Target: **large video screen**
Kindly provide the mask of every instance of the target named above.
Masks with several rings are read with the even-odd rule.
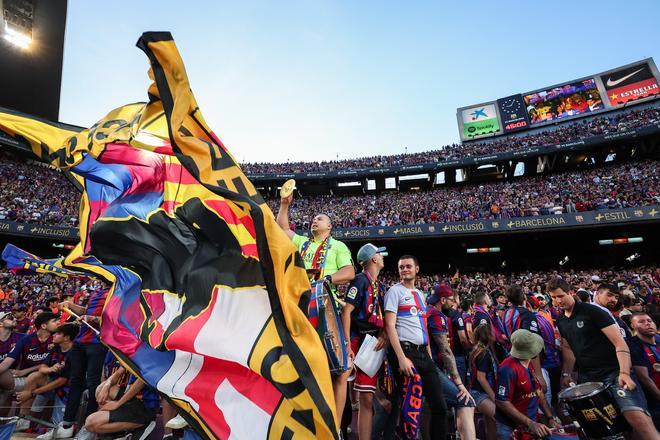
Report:
[[[635,66],[601,75],[601,79],[607,93],[608,98],[612,106],[624,105],[628,102],[660,94],[660,88],[647,62]]]
[[[599,92],[598,92],[595,79],[591,78],[523,96],[528,116],[531,125],[567,118],[603,109],[604,105]]]
[[[492,135],[500,132],[500,125],[497,116],[495,105],[492,103],[461,110],[462,133],[464,139],[467,139],[481,136]]]

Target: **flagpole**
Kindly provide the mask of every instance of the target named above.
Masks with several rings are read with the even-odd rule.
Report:
[[[90,324],[83,319],[83,318],[72,311],[67,307],[65,306],[60,307],[66,312],[71,315],[75,317],[76,319],[84,324],[92,330],[96,335],[100,335],[100,331],[95,328]]]

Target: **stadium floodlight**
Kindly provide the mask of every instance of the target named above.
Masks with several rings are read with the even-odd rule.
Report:
[[[31,37],[14,29],[8,25],[5,28],[4,39],[14,45],[23,49],[28,49],[32,41]]]
[[[566,255],[559,263],[560,266],[563,266],[568,263],[569,259],[568,255],[567,257]]]
[[[628,262],[632,262],[641,256],[640,255],[639,253],[635,253],[626,258],[626,259]]]

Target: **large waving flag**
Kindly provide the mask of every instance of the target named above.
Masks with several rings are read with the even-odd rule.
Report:
[[[62,266],[64,259],[43,259],[11,244],[7,244],[3,250],[0,257],[5,263],[8,269],[15,273],[36,273],[51,274],[62,277],[69,278],[88,278],[88,276],[84,273],[68,269]]]
[[[80,244],[65,258],[64,266],[96,274],[112,284],[102,318],[102,339],[134,373],[169,397],[203,438],[337,438],[337,432],[331,381],[325,353],[318,337],[298,305],[309,286],[304,267],[292,243],[278,227],[272,213],[221,142],[204,122],[192,92],[181,58],[169,33],[144,33],[137,44],[148,56],[151,64],[149,102],[128,105],[114,110],[91,128],[75,134],[52,124],[9,112],[0,112],[0,129],[29,143],[36,154],[57,167],[71,171],[83,188],[80,212]]]

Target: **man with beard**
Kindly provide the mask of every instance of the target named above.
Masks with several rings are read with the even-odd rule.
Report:
[[[660,439],[660,437],[647,410],[645,398],[638,386],[632,366],[630,350],[612,317],[598,306],[575,300],[573,287],[561,278],[554,278],[547,284],[547,290],[557,305],[563,309],[563,314],[558,320],[557,324],[562,340],[562,386],[566,388],[572,381],[571,374],[577,365],[578,383],[601,382],[609,387],[608,391],[617,404],[623,416],[634,431],[636,438],[647,440]]]
[[[303,260],[306,270],[313,272],[313,281],[326,280],[330,283],[333,300],[337,301],[336,286],[350,282],[356,277],[350,250],[344,243],[335,239],[331,235],[333,226],[330,217],[325,214],[317,214],[313,219],[310,229],[311,234],[309,238],[295,233],[290,227],[288,211],[293,199],[293,193],[281,198],[279,211],[276,219],[279,226],[293,242]],[[347,399],[347,381],[350,374],[350,370],[332,377],[337,416],[341,419]],[[347,348],[350,342],[347,340],[343,341]],[[342,314],[349,312],[342,310]]]
[[[657,334],[657,327],[654,321],[648,314],[641,312],[634,312],[631,318],[631,325],[636,335],[629,340],[629,344],[631,348],[631,352],[633,367],[642,387],[647,400],[648,407],[656,428],[660,430],[660,335]]]
[[[16,332],[14,330],[16,326],[16,320],[14,316],[5,312],[0,312],[0,361],[4,360],[7,356],[14,348],[19,340],[25,336],[24,334]],[[0,391],[0,416],[6,416],[9,412],[9,408],[7,405],[10,395],[10,391]]]
[[[462,313],[456,310],[458,298],[449,285],[443,284],[434,288],[434,293],[439,299],[442,313],[448,318],[449,327],[448,336],[455,359],[459,377],[463,383],[467,383],[467,353],[469,352],[470,344],[467,334],[465,323],[462,316]]]
[[[25,335],[14,331],[16,326],[16,319],[12,314],[5,312],[0,312],[0,361],[4,360],[9,352],[13,349],[18,341]]]
[[[15,331],[23,334],[27,334],[32,324],[32,320],[27,316],[27,307],[23,304],[16,304],[13,308],[13,315],[16,321]]]
[[[52,335],[58,326],[57,315],[47,312],[43,312],[35,320],[35,327],[38,329],[33,333],[24,336],[19,340],[11,351],[0,364],[0,387],[4,389],[18,391],[22,390],[25,380],[25,376],[38,369],[41,363],[48,355],[54,347],[52,340]],[[10,373],[9,371],[12,366],[17,367]]]
[[[427,312],[427,324],[432,355],[434,361],[438,367],[443,392],[447,406],[456,409],[456,425],[462,440],[476,439],[476,434],[474,420],[474,410],[475,404],[474,400],[460,378],[453,353],[447,336],[449,327],[448,319],[442,312],[440,308],[440,299],[437,294],[432,294],[427,300],[428,307]]]
[[[622,336],[625,340],[629,340],[632,336],[628,327],[621,319],[612,312],[616,310],[616,308],[619,298],[619,290],[615,285],[607,283],[600,284],[595,292],[593,304],[599,307],[605,311],[611,316],[618,326]]]

